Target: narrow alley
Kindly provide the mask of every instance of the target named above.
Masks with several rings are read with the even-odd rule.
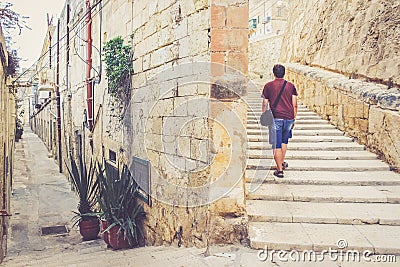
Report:
[[[58,172],[58,167],[53,158],[48,158],[48,150],[36,134],[32,133],[28,127],[25,127],[23,138],[16,145],[15,163],[11,202],[12,218],[10,222],[11,233],[9,233],[8,256],[11,257],[18,255],[23,255],[32,251],[43,251],[50,248],[62,248],[66,246],[75,244],[80,242],[80,236],[76,229],[71,229],[72,223],[71,224],[72,211],[76,209],[77,200],[66,177]],[[42,227],[65,226],[70,230],[67,237],[61,234],[57,236],[52,236],[42,235]]]

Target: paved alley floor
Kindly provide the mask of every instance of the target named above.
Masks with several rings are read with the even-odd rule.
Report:
[[[80,234],[74,229],[66,236],[41,236],[41,227],[60,226],[64,225],[71,229],[71,219],[73,215],[72,211],[76,209],[77,203],[77,199],[65,175],[59,173],[58,166],[53,158],[49,158],[49,152],[43,143],[29,128],[25,128],[23,138],[16,144],[13,185],[11,200],[11,208],[12,216],[10,222],[8,237],[8,246],[7,257],[13,257],[36,251],[43,251],[48,248],[63,247],[66,245],[72,245],[80,242]]]

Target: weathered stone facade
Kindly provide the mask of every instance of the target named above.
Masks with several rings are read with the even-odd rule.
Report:
[[[398,89],[394,89],[388,90],[386,86],[372,83],[364,82],[360,80],[349,79],[343,75],[323,70],[294,63],[286,63],[287,71],[287,79],[294,82],[297,88],[301,101],[307,106],[320,114],[340,129],[357,138],[360,143],[364,144],[370,149],[380,155],[395,168],[400,169],[400,142],[398,137],[400,133],[398,126],[400,122],[400,93]]]
[[[249,2],[250,7],[249,16],[249,20],[250,40],[258,39],[259,37],[281,35],[285,29],[289,11],[289,1],[281,0],[277,1],[273,0],[253,0]]]
[[[267,82],[273,79],[272,69],[275,64],[279,62],[280,55],[283,35],[279,35],[277,36],[269,37],[253,42],[249,43],[249,77],[253,82],[261,87]]]
[[[383,0],[375,1],[308,1],[299,0],[291,2],[290,16],[282,45],[280,61],[287,62],[288,72],[287,78],[294,81],[298,90],[302,102],[328,119],[340,129],[345,131],[375,152],[379,154],[395,168],[400,168],[400,148],[397,137],[399,132],[396,126],[399,120],[400,94],[398,88],[400,80],[399,50],[399,28],[397,22],[399,18],[400,2]]]
[[[322,0],[310,1],[304,0],[291,1],[290,16],[282,48],[282,54],[281,61],[286,62],[294,62],[319,67],[341,73],[347,76],[356,76],[365,77],[371,80],[380,80],[386,83],[400,84],[400,47],[399,42],[400,30],[398,23],[400,16],[400,2],[389,0],[368,1]]]
[[[180,0],[134,1],[113,0],[102,4],[92,0],[92,20],[93,68],[91,72],[94,87],[93,130],[87,128],[87,113],[85,45],[86,8],[82,1],[71,0],[66,3],[60,19],[60,36],[64,36],[60,52],[60,85],[62,109],[62,143],[63,159],[67,158],[70,151],[76,153],[82,146],[86,157],[105,158],[111,165],[111,154],[116,152],[116,161],[130,164],[134,156],[149,161],[151,165],[151,182],[150,186],[151,206],[145,205],[147,216],[145,223],[147,244],[157,244],[179,242],[188,246],[193,245],[204,246],[211,243],[231,243],[246,240],[247,234],[244,207],[244,181],[246,133],[245,129],[246,107],[241,99],[246,93],[248,57],[248,0]],[[101,50],[104,42],[120,35],[127,43],[131,41],[133,57],[132,97],[122,120],[117,119],[118,107],[107,89],[107,79],[101,61]],[[66,53],[66,26],[70,25],[70,60],[67,68]],[[67,24],[67,9],[69,5],[71,23]],[[42,116],[50,116],[44,111]]]
[[[16,114],[15,109],[15,99],[12,91],[6,83],[7,79],[6,69],[8,64],[8,54],[4,37],[0,26],[0,193],[1,212],[0,221],[0,262],[2,261],[6,253],[7,245],[7,228],[9,217],[5,216],[10,213],[11,180],[12,179],[13,163],[13,156]]]

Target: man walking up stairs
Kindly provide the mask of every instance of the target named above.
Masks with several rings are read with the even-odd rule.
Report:
[[[306,107],[299,104],[293,136],[286,157],[289,167],[285,173],[285,179],[274,177],[270,171],[273,155],[264,151],[272,149],[268,143],[268,128],[259,126],[259,120],[262,110],[260,99],[260,90],[249,91],[248,100],[249,108],[247,124],[248,140],[248,164],[246,174],[247,183],[246,202],[249,221],[249,234],[252,247],[257,249],[292,250],[309,250],[320,251],[334,249],[369,251],[373,254],[400,254],[400,175],[391,171],[387,164],[378,159],[376,155],[367,151],[364,146],[357,143]],[[264,179],[263,183],[254,190],[252,182],[258,179]]]

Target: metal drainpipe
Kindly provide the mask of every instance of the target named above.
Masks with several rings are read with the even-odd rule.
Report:
[[[62,173],[62,150],[61,129],[61,115],[60,94],[59,86],[60,58],[60,19],[58,19],[57,28],[57,42],[56,73],[56,94],[57,114],[57,124],[58,144],[58,154],[59,172]]]
[[[86,73],[87,95],[88,116],[88,120],[89,130],[91,131],[93,127],[93,96],[92,81],[91,77],[92,61],[92,24],[91,11],[90,0],[86,0],[87,15],[86,19],[87,29],[87,60]]]
[[[51,71],[52,67],[52,35],[50,26],[51,26],[49,18],[48,19],[48,26],[49,42],[49,68]],[[49,92],[49,99],[51,99],[51,92]],[[46,75],[47,77],[47,72]]]
[[[66,44],[67,42],[66,51],[66,83],[67,95],[69,99],[71,97],[70,93],[71,95],[69,84],[69,67],[70,59],[69,61],[70,47],[70,29],[69,25],[70,21],[70,6],[71,5],[67,4],[66,17],[66,26],[67,24],[66,31],[67,31],[66,36]]]

